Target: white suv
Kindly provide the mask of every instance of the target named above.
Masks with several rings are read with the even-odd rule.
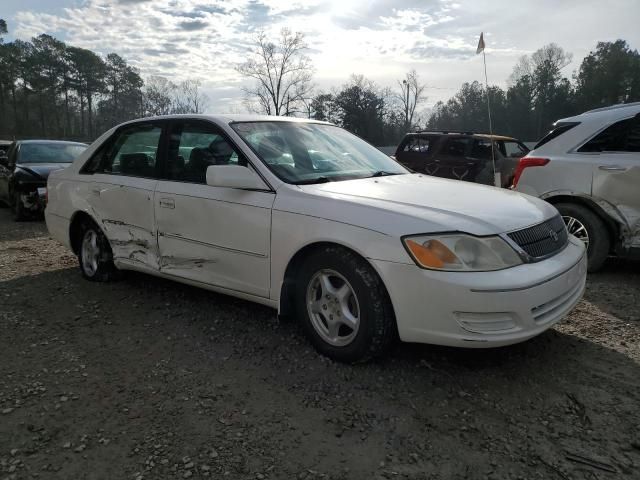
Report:
[[[558,120],[552,129],[519,164],[514,177],[514,187],[518,191],[543,198],[554,205],[563,216],[570,233],[579,238],[587,245],[589,272],[599,269],[610,254],[627,257],[640,257],[640,102],[592,110],[574,117]]]

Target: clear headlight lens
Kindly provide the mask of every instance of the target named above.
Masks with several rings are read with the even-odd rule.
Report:
[[[405,237],[403,241],[408,251],[418,266],[423,268],[447,271],[488,271],[504,269],[522,264],[522,260],[514,249],[498,236],[482,237],[476,237],[465,234],[442,234]]]

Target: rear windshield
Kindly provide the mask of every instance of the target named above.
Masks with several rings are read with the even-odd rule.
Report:
[[[534,150],[542,146],[557,137],[568,131],[578,125],[581,122],[560,122],[555,124],[554,128],[546,135],[535,145]]]
[[[20,146],[19,157],[19,163],[72,163],[87,147],[86,145],[69,143],[70,144],[60,143],[25,143]]]

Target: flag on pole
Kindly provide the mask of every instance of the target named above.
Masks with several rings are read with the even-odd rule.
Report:
[[[476,54],[478,54],[484,51],[485,47],[485,43],[483,37],[483,32],[481,32],[481,33],[478,44]]]

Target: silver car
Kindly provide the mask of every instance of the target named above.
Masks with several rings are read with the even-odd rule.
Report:
[[[588,271],[598,271],[610,254],[627,257],[640,257],[640,101],[592,110],[574,117],[558,120],[551,131],[520,161],[514,176],[514,188],[518,191],[543,198],[554,205],[561,213],[567,225],[569,232],[583,241],[588,249]]]

